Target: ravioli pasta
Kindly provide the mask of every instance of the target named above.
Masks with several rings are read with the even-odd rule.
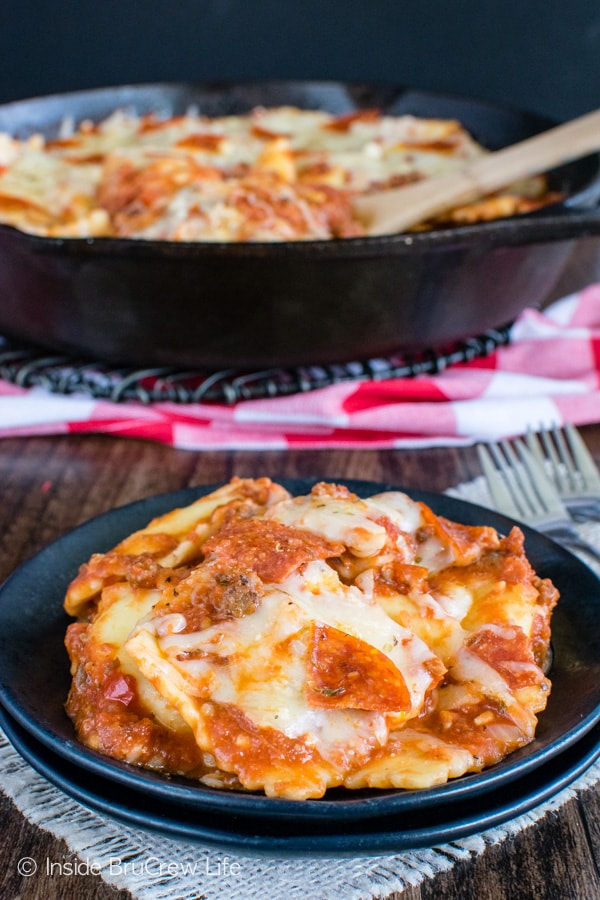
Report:
[[[463,162],[486,153],[458,121],[382,114],[378,109],[365,109],[344,115],[285,106],[255,109],[245,114],[209,117],[190,111],[179,116],[138,115],[121,109],[99,122],[66,123],[58,137],[49,139],[38,133],[24,140],[0,133],[0,222],[36,235],[68,237],[110,237],[178,241],[283,241],[358,237],[365,228],[352,214],[351,200],[356,195],[403,185],[458,168]],[[534,177],[456,209],[424,227],[487,220],[529,211],[557,199],[542,177]]]
[[[306,496],[294,496],[269,478],[235,479],[191,504],[158,517],[107,552],[91,556],[69,586],[64,607],[75,620],[65,633],[73,680],[65,707],[83,744],[110,757],[218,787],[244,789],[297,800],[322,797],[329,788],[426,788],[491,765],[534,738],[537,715],[546,705],[551,683],[544,673],[550,638],[550,618],[558,594],[552,584],[536,575],[523,552],[523,534],[516,526],[506,537],[487,526],[465,526],[436,515],[428,506],[394,490],[361,499],[340,484],[317,483]]]

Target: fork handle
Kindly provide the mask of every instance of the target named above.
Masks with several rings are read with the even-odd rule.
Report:
[[[563,501],[567,507],[572,518],[578,523],[587,522],[600,521],[600,500],[589,500],[573,498],[563,498]]]
[[[569,530],[558,527],[550,529],[545,529],[544,533],[558,543],[573,549],[577,549],[585,553],[600,563],[600,551],[582,538],[576,536]]]

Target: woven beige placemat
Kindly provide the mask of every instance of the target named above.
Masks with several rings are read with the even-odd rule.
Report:
[[[199,896],[212,900],[253,900],[260,895],[313,900],[368,900],[386,896],[451,868],[456,862],[481,853],[487,846],[501,842],[530,825],[600,779],[600,761],[594,764],[570,786],[535,809],[500,826],[470,837],[433,847],[376,857],[338,858],[292,858],[245,855],[211,849],[200,844],[171,839],[121,824],[87,809],[55,788],[33,770],[15,751],[0,730],[0,780],[4,791],[29,821],[63,839],[82,862],[82,870],[95,872],[115,887],[128,889],[136,900],[196,900]],[[448,493],[484,505],[490,505],[483,478]],[[34,860],[24,864],[22,875],[29,868],[43,865],[60,874],[64,860]],[[586,537],[600,547],[600,525],[582,526]]]

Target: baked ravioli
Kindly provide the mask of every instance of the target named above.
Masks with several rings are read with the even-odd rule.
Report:
[[[0,222],[40,236],[83,237],[110,237],[191,242],[297,241],[361,236],[365,229],[353,214],[351,201],[356,195],[397,187],[452,170],[486,152],[458,121],[386,115],[373,108],[337,116],[324,111],[285,107],[256,108],[244,114],[209,117],[190,111],[178,116],[138,115],[119,109],[102,121],[65,122],[59,135],[50,139],[38,133],[23,140],[0,133]],[[473,222],[523,213],[557,199],[543,177],[534,177],[456,209],[423,227]]]
[[[72,686],[65,706],[82,743],[115,759],[195,779],[212,786],[245,789],[297,800],[322,797],[331,787],[424,789],[491,765],[534,738],[538,713],[545,708],[551,687],[546,672],[552,610],[559,596],[551,583],[535,574],[524,553],[522,532],[516,527],[503,537],[489,526],[465,526],[436,515],[428,506],[394,490],[361,499],[342,485],[319,483],[305,496],[294,496],[270,479],[236,479],[190,505],[162,515],[106,553],[91,556],[68,588],[64,608],[77,620],[68,627],[65,643],[71,660]]]

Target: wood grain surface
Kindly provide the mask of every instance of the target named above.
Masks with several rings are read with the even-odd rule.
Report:
[[[187,452],[136,440],[91,435],[8,439],[0,442],[0,579],[4,579],[13,569],[50,542],[91,517],[112,508],[154,494],[189,486],[225,481],[233,475],[282,477],[315,476],[333,480],[344,477],[370,479],[407,487],[440,491],[481,474],[474,449],[436,449],[395,451]],[[532,827],[435,877],[391,897],[398,900],[596,900],[600,895],[600,786],[580,795]],[[41,864],[35,877],[20,877],[17,864],[23,856],[59,862],[73,859],[64,843],[26,822],[10,800],[0,794],[0,824],[3,864],[0,873],[0,898],[6,900],[124,900],[131,895],[114,889],[93,875],[48,875]],[[581,429],[589,445],[600,462],[600,425]]]

